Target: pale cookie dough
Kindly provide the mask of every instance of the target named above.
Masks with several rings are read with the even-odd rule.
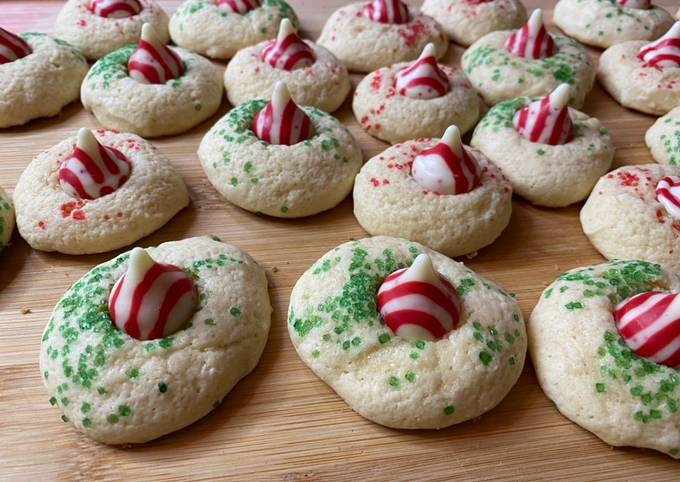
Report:
[[[480,2],[468,0],[425,0],[420,10],[425,14],[435,18],[441,27],[452,41],[464,46],[468,46],[490,32],[501,30],[509,30],[521,27],[527,19],[526,9],[520,0],[495,0]]]
[[[168,26],[168,16],[155,0],[138,0],[143,8],[139,14],[133,16],[121,18],[108,18],[97,15],[89,8],[90,0],[68,0],[58,14],[55,24],[56,37],[66,40],[77,48],[90,60],[96,60],[128,44],[135,44],[139,41],[143,24],[148,23],[153,26],[161,42],[167,43],[169,39]]]
[[[509,182],[498,168],[477,150],[469,149],[481,169],[481,185],[467,193],[454,195],[437,194],[426,190],[415,181],[411,174],[411,168],[414,158],[423,151],[432,147],[439,142],[435,139],[409,141],[395,145],[368,161],[357,176],[354,188],[354,213],[359,223],[369,234],[396,236],[418,242],[451,257],[472,253],[492,243],[501,233],[509,223],[512,209],[512,189]]]
[[[136,133],[144,137],[154,137],[181,133],[200,123],[212,115],[218,108],[221,102],[223,87],[219,72],[209,60],[180,48],[170,47],[182,60],[186,69],[180,77],[162,84],[146,84],[138,82],[128,75],[128,62],[137,45],[131,45],[122,48],[104,57],[94,64],[82,85],[81,92],[83,106],[93,114],[99,123],[107,128]]]
[[[312,106],[327,112],[333,112],[341,106],[351,89],[351,84],[348,71],[326,48],[308,41],[305,42],[314,50],[316,61],[309,67],[298,68],[289,71],[275,68],[262,60],[262,52],[268,41],[239,51],[229,63],[224,74],[224,83],[230,103],[237,106],[254,99],[270,99],[276,81],[284,81],[294,101],[298,104]]]
[[[613,0],[560,0],[554,8],[554,23],[568,35],[583,43],[602,48],[606,48],[612,45],[631,40],[654,40],[667,31],[673,23],[673,17],[665,10],[657,5],[649,9],[640,9],[619,7]]]
[[[512,54],[505,49],[505,43],[514,31],[501,31],[491,33],[483,37],[467,49],[462,57],[461,64],[464,72],[488,104],[493,105],[508,99],[524,96],[545,96],[562,83],[569,83],[571,95],[570,105],[579,108],[583,105],[586,97],[592,88],[596,74],[596,68],[586,49],[577,42],[565,36],[550,32],[558,51],[555,55],[541,59],[522,58]]]
[[[264,270],[248,255],[236,247],[205,237],[165,243],[148,251],[154,260],[179,266],[192,276],[201,301],[199,307],[185,328],[166,338],[144,341],[132,338],[115,327],[108,312],[108,298],[115,281],[125,273],[129,252],[94,268],[66,292],[57,305],[41,338],[40,368],[52,405],[63,411],[62,419],[90,438],[108,444],[142,443],[180,429],[196,421],[217,407],[233,386],[256,366],[266,342],[270,325],[271,309]]]
[[[419,14],[409,7],[410,21],[404,24],[387,24],[375,22],[363,16],[361,11],[368,3],[354,3],[337,9],[327,21],[317,42],[329,50],[351,71],[365,73],[393,63],[415,60],[428,42],[434,43],[437,58],[443,57],[448,47],[448,40],[435,20],[425,15]]]
[[[33,52],[25,57],[0,65],[0,128],[24,124],[35,118],[56,116],[62,108],[79,97],[80,85],[88,70],[87,61],[75,48],[63,41],[40,33],[25,33],[20,36],[32,47]]]
[[[672,110],[664,116],[659,118],[646,133],[645,138],[646,144],[655,160],[661,164],[680,165],[680,106]]]
[[[640,48],[649,43],[645,41],[629,41],[612,46],[603,52],[600,57],[598,69],[598,80],[613,98],[623,106],[648,114],[663,115],[680,104],[680,68],[665,68],[645,67],[644,63],[638,56]]]
[[[541,388],[563,415],[611,445],[651,448],[668,454],[675,458],[680,457],[680,394],[677,370],[641,358],[631,352],[617,331],[612,313],[616,304],[638,293],[653,290],[680,292],[680,280],[676,274],[658,265],[640,261],[612,261],[604,264],[572,270],[561,275],[543,293],[530,318],[528,325],[530,353]]]
[[[32,248],[43,251],[56,251],[68,254],[84,254],[105,252],[126,246],[159,229],[171,219],[175,214],[188,205],[190,200],[185,185],[166,157],[159,153],[156,148],[136,135],[99,130],[95,133],[100,143],[117,149],[129,159],[132,165],[130,178],[112,193],[92,200],[72,198],[62,188],[59,181],[59,164],[71,155],[77,137],[70,137],[37,156],[27,167],[21,175],[14,192],[18,231]]]
[[[609,168],[614,156],[614,147],[608,132],[602,125],[599,120],[574,109],[569,108],[569,114],[574,124],[574,139],[566,144],[554,145],[530,142],[519,135],[513,123],[513,118],[516,112],[537,98],[523,97],[502,102],[491,109],[476,127],[470,144],[481,151],[494,163],[499,166],[511,183],[515,192],[535,204],[551,207],[563,207],[586,198],[597,181]]]
[[[343,244],[330,251],[304,273],[293,289],[288,315],[290,337],[300,358],[354,410],[371,421],[394,428],[422,429],[447,427],[479,416],[495,407],[510,391],[522,371],[526,348],[526,333],[521,311],[513,297],[495,285],[480,277],[463,265],[414,242],[392,237],[374,237]],[[419,253],[429,253],[436,270],[456,288],[461,302],[460,325],[438,340],[409,342],[391,332],[376,309],[376,293],[383,280],[396,270],[410,265]]]
[[[356,119],[369,134],[383,140],[392,143],[423,137],[439,137],[449,125],[457,125],[463,134],[473,127],[479,118],[482,105],[481,100],[461,70],[439,64],[440,70],[448,77],[450,89],[446,94],[430,99],[416,99],[397,93],[395,87],[395,75],[411,63],[400,63],[379,69],[363,78],[356,88],[352,105]]]
[[[673,270],[680,271],[680,220],[674,220],[657,199],[655,190],[657,182],[666,176],[680,176],[680,167],[667,165],[650,164],[635,166],[625,166],[608,173],[599,180],[581,211],[580,218],[583,230],[597,250],[608,259],[639,259],[663,264]]]
[[[15,221],[15,214],[10,198],[4,190],[0,187],[0,252],[7,246],[11,237]]]
[[[284,0],[262,0],[260,7],[243,15],[231,12],[217,7],[214,0],[188,0],[181,4],[170,20],[170,35],[177,45],[210,57],[220,59],[229,59],[239,50],[275,37],[282,19],[287,18],[297,27],[298,20],[292,8]]]
[[[330,115],[311,107],[300,107],[310,118],[313,128],[313,136],[307,140],[290,146],[269,144],[259,140],[252,130],[253,117],[268,104],[263,100],[254,100],[235,108],[215,124],[205,136],[198,149],[198,157],[211,184],[229,201],[246,210],[278,217],[300,217],[314,214],[330,209],[342,201],[352,189],[354,178],[362,165],[362,154],[358,145],[346,128]]]

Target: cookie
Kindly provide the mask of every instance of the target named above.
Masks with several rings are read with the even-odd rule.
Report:
[[[13,231],[15,220],[15,214],[10,198],[4,190],[0,187],[0,253],[8,245]]]
[[[539,383],[546,395],[563,415],[611,445],[650,448],[680,459],[680,396],[678,390],[678,365],[680,361],[679,301],[680,279],[671,268],[642,261],[617,261],[575,269],[559,276],[543,293],[530,318],[528,325],[530,353]]]
[[[441,139],[420,139],[397,144],[369,160],[361,170],[355,181],[354,192],[354,213],[358,221],[369,234],[395,236],[418,242],[451,257],[472,253],[492,243],[509,224],[512,207],[512,190],[509,182],[498,168],[480,152],[463,146],[458,129],[452,125]]]
[[[596,74],[596,68],[586,49],[577,42],[560,34],[549,32],[544,27],[540,10],[534,10],[527,24],[518,30],[493,32],[483,37],[468,48],[462,57],[461,64],[466,75],[488,104],[494,105],[505,100],[523,96],[546,96],[563,82],[570,86],[570,105],[580,109],[593,85]]]
[[[327,253],[303,274],[293,289],[288,314],[289,335],[300,358],[356,412],[375,423],[395,428],[422,429],[447,427],[479,416],[495,407],[506,395],[518,379],[523,367],[526,348],[526,334],[521,312],[514,298],[500,288],[458,263],[417,243],[397,238],[379,236],[342,244]]]
[[[422,137],[437,137],[451,124],[456,124],[463,133],[472,128],[479,118],[481,106],[481,100],[463,73],[459,70],[437,63],[434,44],[428,44],[417,61],[410,63],[400,63],[381,68],[364,77],[356,88],[353,100],[353,110],[356,118],[363,128],[373,136],[391,143]]]
[[[680,167],[668,165],[649,164],[643,165],[621,167],[602,177],[597,183],[580,213],[580,219],[583,230],[597,250],[608,259],[638,259],[663,264],[676,271],[680,270],[680,260],[678,256],[680,249],[680,213],[675,206],[680,202],[680,191],[676,185],[680,182]]]
[[[333,112],[341,106],[351,88],[351,84],[347,68],[343,65],[325,48],[312,42],[303,40],[297,35],[292,24],[287,18],[281,22],[281,26],[277,39],[263,42],[239,51],[228,64],[224,76],[224,83],[230,103],[236,106],[255,99],[267,99],[271,97],[275,83],[279,80],[285,83],[295,101],[300,104],[315,107],[327,112]]]
[[[181,4],[170,20],[170,36],[177,45],[212,58],[221,59],[228,59],[234,56],[237,51],[275,37],[281,20],[285,18],[289,19],[294,26],[298,27],[298,19],[292,8],[283,0],[188,0]]]
[[[63,41],[40,33],[26,33],[19,36],[0,28],[0,128],[22,125],[33,119],[58,115],[64,106],[78,99],[80,85],[88,70],[87,61],[75,48]]]
[[[607,172],[613,160],[615,148],[607,130],[599,120],[567,106],[570,93],[569,86],[563,84],[548,96],[543,98],[523,97],[506,101],[494,106],[478,124],[471,139],[471,145],[478,149],[502,170],[512,184],[514,191],[534,204],[551,207],[563,207],[586,198],[601,175]]]
[[[620,43],[605,50],[600,57],[598,71],[598,79],[602,85],[615,100],[625,107],[649,114],[662,115],[680,104],[680,22],[676,22],[670,30],[659,39],[651,43],[643,41],[632,41]]]
[[[371,2],[353,3],[336,10],[327,21],[317,42],[333,53],[350,71],[366,73],[387,65],[415,60],[428,43],[434,43],[436,52],[436,58],[441,58],[446,52],[448,45],[446,36],[433,18],[418,13],[399,0],[375,0]]]
[[[137,43],[140,39],[143,24],[148,23],[152,25],[162,43],[167,43],[169,39],[168,26],[168,16],[155,0],[68,0],[59,12],[55,24],[56,36],[70,43],[80,50],[84,56],[90,60],[96,60],[124,46]]]
[[[452,41],[464,46],[468,46],[487,34],[495,31],[517,29],[527,20],[527,14],[524,5],[518,0],[424,0],[421,9],[423,13],[436,19],[440,26]]]
[[[233,386],[256,366],[265,345],[270,325],[271,309],[264,270],[248,255],[236,247],[205,237],[165,243],[155,248],[136,248],[94,268],[69,289],[57,304],[43,334],[40,352],[40,370],[52,404],[61,410],[63,420],[88,437],[106,444],[143,443],[180,429],[196,421],[217,407]],[[131,291],[143,294],[137,304],[131,304]],[[174,331],[166,329],[169,322],[176,323]],[[148,290],[148,278],[153,279],[153,290]],[[162,307],[173,308],[169,317]]]
[[[126,246],[159,229],[190,202],[185,185],[168,160],[150,144],[136,135],[100,130],[94,132],[82,128],[77,137],[70,137],[37,156],[21,174],[14,193],[18,231],[32,248],[43,251],[56,251],[68,254],[84,254],[105,252]]]
[[[645,142],[655,160],[661,164],[680,165],[680,105],[664,116],[659,118],[647,131],[645,137]]]
[[[209,181],[227,200],[246,210],[278,217],[297,217],[308,216],[332,208],[342,201],[351,190],[355,176],[362,165],[362,151],[347,129],[335,118],[312,107],[298,107],[291,99],[285,85],[279,81],[274,88],[272,100],[253,100],[236,107],[216,123],[204,137],[199,147],[198,156]]]
[[[181,48],[165,47],[149,25],[145,24],[139,46],[132,45],[124,47],[102,58],[94,64],[82,85],[81,94],[83,105],[106,128],[132,132],[145,137],[154,137],[181,133],[197,125],[212,115],[220,105],[223,88],[219,72],[209,60]]]

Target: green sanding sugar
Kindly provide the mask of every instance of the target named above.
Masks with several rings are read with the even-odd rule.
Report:
[[[167,392],[168,387],[166,383],[161,382],[161,383],[158,384],[158,391],[162,394]]]
[[[455,411],[455,410],[454,406],[450,405],[449,405],[445,407],[444,408],[444,413],[447,415],[452,415]]]
[[[405,379],[411,383],[414,383],[416,379],[416,374],[412,372],[407,372],[404,377],[405,377]]]
[[[232,307],[230,310],[230,312],[231,316],[235,317],[239,317],[241,314],[241,310],[237,307]]]
[[[91,404],[87,402],[83,402],[81,405],[80,410],[83,414],[86,414],[90,412],[91,408]]]
[[[83,427],[88,428],[90,428],[92,425],[92,423],[90,419],[88,418],[84,418],[82,421],[82,423]]]
[[[398,378],[394,376],[390,376],[388,379],[388,385],[393,388],[399,388],[400,386],[400,382]]]

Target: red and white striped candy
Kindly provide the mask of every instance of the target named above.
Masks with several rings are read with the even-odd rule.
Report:
[[[184,71],[184,65],[180,57],[169,48],[159,41],[157,36],[153,28],[150,24],[146,23],[143,25],[141,37],[138,47],[131,56],[128,63],[128,70],[129,76],[141,83],[154,84],[163,84],[170,80],[180,77]]]
[[[639,57],[645,64],[645,66],[654,67],[661,69],[666,68],[676,68],[680,67],[680,21],[678,21],[660,38],[642,47],[639,52]]]
[[[0,64],[5,64],[24,57],[32,53],[32,49],[29,44],[20,37],[0,27]]]
[[[442,96],[451,90],[448,78],[441,70],[438,65],[435,56],[435,49],[434,44],[428,42],[417,61],[410,66],[399,71],[396,75],[396,84],[397,92],[401,95],[416,99],[430,99]]]
[[[257,113],[253,121],[253,130],[259,139],[271,144],[286,145],[292,145],[312,137],[312,127],[310,119],[297,105],[291,98],[288,90],[283,82],[277,81],[274,88],[271,101],[261,111]]]
[[[553,39],[546,29],[543,23],[542,13],[540,9],[535,9],[527,23],[511,35],[506,42],[505,47],[507,51],[519,57],[534,59],[539,59],[552,56],[557,53],[557,48]]]
[[[375,22],[390,24],[403,24],[408,22],[410,18],[408,7],[400,0],[374,0],[365,6],[362,12],[364,16]]]
[[[626,344],[635,354],[648,360],[674,368],[680,366],[680,295],[676,294],[652,291],[648,291],[637,295],[621,302],[615,307],[614,316],[617,329]]]
[[[667,212],[674,218],[680,220],[680,177],[676,176],[668,176],[661,179],[657,184],[655,190],[657,199],[664,207]]]
[[[387,277],[378,290],[376,305],[383,319],[393,333],[410,341],[439,339],[458,326],[460,319],[460,302],[455,288],[449,281],[435,271],[430,257],[426,254],[420,254],[409,268],[398,270]]]
[[[130,162],[121,152],[114,148],[101,145],[89,129],[81,128],[78,134],[76,146],[72,154],[63,161],[59,169],[59,181],[63,191],[72,197],[82,199],[95,199],[111,193],[118,189],[128,180],[132,167]]]
[[[106,18],[124,18],[133,16],[138,14],[144,9],[138,0],[91,0],[89,3],[90,10],[96,15]]]
[[[574,127],[568,111],[569,89],[568,84],[561,84],[548,96],[525,106],[516,113],[513,120],[516,129],[520,136],[531,142],[552,145],[563,145],[574,139]]]
[[[618,5],[626,8],[637,9],[649,9],[651,6],[651,0],[617,0]]]
[[[269,42],[264,48],[262,52],[262,60],[270,65],[274,68],[289,71],[300,68],[310,67],[315,61],[316,57],[312,48],[298,36],[290,20],[286,18],[281,21],[277,38]]]
[[[218,8],[232,12],[230,13],[244,14],[255,9],[259,8],[261,4],[259,0],[216,0],[216,4]]]
[[[456,126],[450,126],[438,144],[433,147],[422,152],[414,159],[411,172],[412,177],[424,189],[441,194],[463,194],[471,191],[480,185],[480,169],[475,159],[465,148],[462,143],[459,130]]]
[[[191,278],[177,266],[155,262],[143,248],[134,248],[130,255],[126,273],[116,281],[109,298],[109,309],[110,317],[116,327],[135,339],[148,340],[166,337],[181,329],[191,318],[197,306],[197,294]]]

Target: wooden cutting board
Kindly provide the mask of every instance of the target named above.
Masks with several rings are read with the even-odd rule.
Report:
[[[184,135],[153,141],[178,169],[189,186],[193,203],[163,228],[136,244],[146,246],[197,235],[213,234],[250,252],[267,269],[274,312],[270,337],[259,366],[231,392],[219,408],[190,427],[150,443],[127,449],[103,446],[85,438],[59,419],[60,411],[50,406],[37,368],[40,336],[52,309],[63,292],[93,266],[119,253],[76,257],[32,251],[15,231],[11,247],[0,255],[0,479],[27,480],[199,479],[224,478],[235,480],[493,480],[581,479],[680,480],[680,465],[667,456],[648,450],[612,448],[561,416],[539,388],[529,361],[518,384],[497,408],[478,419],[440,431],[398,431],[378,426],[358,416],[299,360],[288,337],[285,318],[290,290],[300,274],[325,252],[343,242],[367,235],[353,218],[351,198],[329,212],[302,220],[279,220],[251,214],[224,202],[206,179],[195,154],[202,135],[229,108],[226,101],[217,115]],[[544,288],[563,270],[604,261],[581,232],[577,206],[561,209],[540,209],[516,198],[510,226],[495,243],[465,264],[516,294],[526,318]],[[77,102],[67,107],[58,118],[34,121],[24,127],[0,130],[0,186],[11,190],[31,158],[84,126],[97,126]],[[585,112],[600,118],[610,130],[617,149],[615,165],[653,162],[643,142],[643,134],[655,119],[621,108],[597,85],[587,100]],[[1,1],[0,24],[15,31],[51,31],[61,1]],[[292,0],[306,36],[316,39],[326,18],[342,0]],[[360,141],[366,160],[387,146],[363,133],[353,117],[348,100],[337,115]],[[526,0],[528,7],[544,7],[550,20],[554,1]],[[444,62],[457,66],[462,49],[453,46]],[[180,1],[161,1],[170,14]],[[657,5],[678,6],[677,0],[656,0]]]

